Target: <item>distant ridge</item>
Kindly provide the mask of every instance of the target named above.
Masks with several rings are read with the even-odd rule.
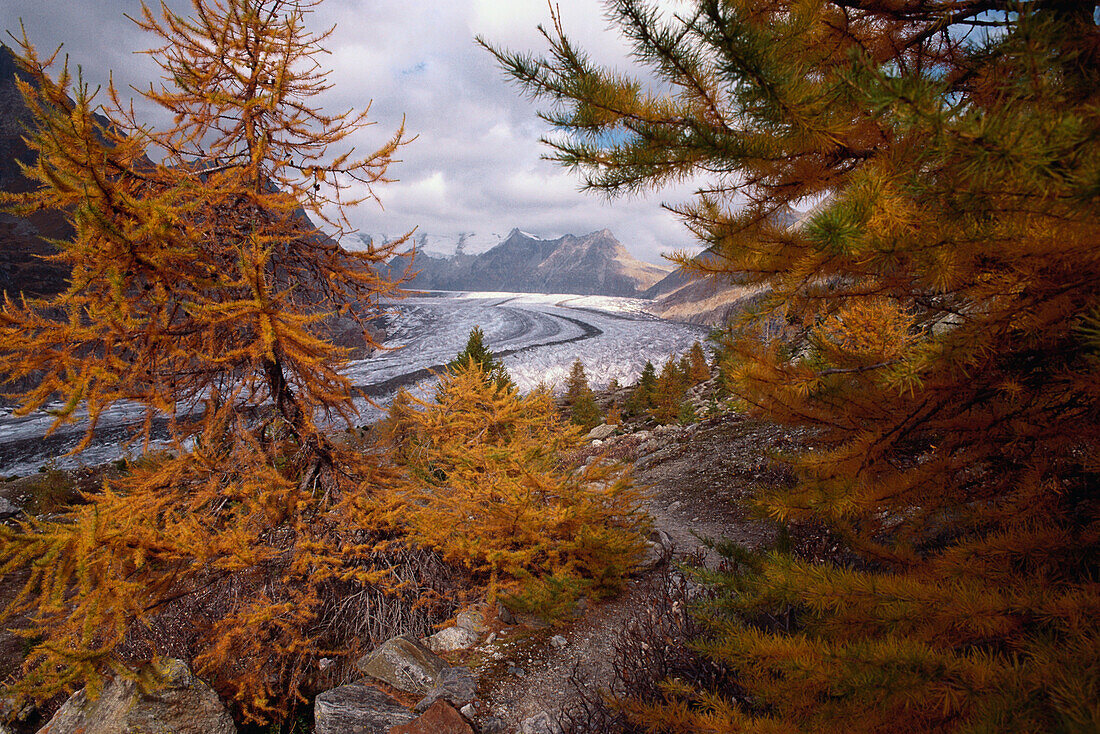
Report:
[[[433,252],[431,248],[419,248],[413,266],[419,274],[406,286],[413,289],[553,293],[638,297],[669,273],[672,269],[643,262],[632,256],[608,229],[581,236],[567,235],[551,240],[544,240],[515,228],[497,245],[477,254],[468,254],[461,246],[449,257]],[[402,273],[407,264],[406,259],[396,259],[389,264],[395,275]]]

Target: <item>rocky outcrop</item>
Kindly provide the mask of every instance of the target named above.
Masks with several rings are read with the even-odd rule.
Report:
[[[447,662],[427,648],[414,640],[404,637],[396,637],[387,641],[371,652],[361,658],[356,664],[360,671],[369,676],[401,690],[422,695],[439,686],[442,674],[449,666]]]
[[[314,702],[314,734],[387,734],[393,728],[414,720],[415,716],[403,705],[380,690],[361,681],[329,690],[317,696]]]
[[[113,679],[93,701],[83,689],[72,695],[38,734],[236,734],[236,728],[230,715],[212,688],[194,676],[182,660],[162,659],[151,664],[141,671],[140,680],[155,680],[155,686],[145,691],[136,681],[120,678]]]
[[[582,295],[637,296],[665,276],[671,269],[636,260],[607,228],[584,236],[566,235],[554,240],[542,240],[515,229],[496,247],[477,255],[458,253],[448,258],[419,253],[412,266],[419,274],[407,287],[434,290],[497,291],[578,294]],[[403,258],[398,258],[390,264],[395,273],[403,272],[409,263]]]

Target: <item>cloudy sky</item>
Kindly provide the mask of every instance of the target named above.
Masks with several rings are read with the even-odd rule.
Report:
[[[407,130],[419,137],[401,152],[401,162],[390,171],[400,180],[377,190],[385,209],[369,203],[350,213],[350,220],[365,233],[395,235],[416,227],[419,233],[452,236],[465,232],[505,234],[515,226],[544,237],[585,233],[607,227],[639,258],[661,263],[661,252],[691,247],[691,236],[659,203],[684,201],[693,187],[684,184],[640,197],[611,200],[579,191],[580,179],[540,158],[547,150],[537,142],[548,127],[534,116],[539,104],[526,100],[504,78],[492,57],[474,43],[475,34],[512,50],[542,50],[545,46],[535,27],[550,20],[547,0],[324,0],[309,20],[316,30],[336,24],[325,59],[334,87],[321,101],[328,111],[370,105],[375,125],[362,132],[354,142],[361,150],[372,150],[391,135],[404,116]],[[102,84],[113,69],[116,85],[144,84],[160,73],[148,57],[133,53],[155,43],[124,16],[137,14],[139,0],[0,0],[0,30],[17,32],[21,18],[31,41],[43,52],[63,43],[72,63],[81,65],[88,81]],[[608,25],[600,0],[557,0],[567,32],[597,60],[626,70],[630,66],[627,47]],[[170,7],[189,8],[187,0],[169,0]]]

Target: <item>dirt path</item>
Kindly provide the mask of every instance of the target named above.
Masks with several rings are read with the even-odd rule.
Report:
[[[726,538],[754,548],[773,540],[774,530],[768,523],[750,518],[746,501],[757,484],[783,482],[783,472],[767,458],[769,452],[787,449],[802,438],[783,428],[732,414],[686,428],[626,434],[593,449],[635,463],[635,480],[647,490],[646,508],[654,519],[655,527],[670,536],[676,558],[701,553],[709,566],[717,562],[717,554],[707,550],[701,538]],[[524,730],[521,723],[546,712],[552,717],[568,705],[572,691],[571,676],[586,687],[605,687],[611,683],[616,645],[632,621],[650,612],[647,602],[660,574],[653,571],[633,580],[619,597],[593,606],[568,628],[529,635],[521,643],[502,639],[493,652],[500,654],[492,671],[498,678],[483,684],[484,697],[480,712],[499,731],[532,734],[556,730],[529,722]],[[553,634],[564,636],[565,643],[549,644]]]

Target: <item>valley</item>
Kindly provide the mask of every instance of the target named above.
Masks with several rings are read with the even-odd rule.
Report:
[[[474,325],[483,328],[490,348],[500,357],[522,392],[542,383],[561,385],[573,360],[581,358],[595,386],[605,386],[614,378],[622,384],[634,382],[647,359],[657,365],[671,354],[684,352],[708,333],[704,327],[660,319],[645,312],[648,302],[641,299],[553,294],[438,292],[410,297],[387,305],[385,350],[348,364],[347,373],[355,387],[360,424],[376,421],[399,388],[407,387],[415,394],[426,394],[436,380],[431,375],[460,351]],[[139,453],[138,447],[125,445],[133,427],[141,421],[141,406],[120,403],[102,418],[94,444],[75,457],[62,456],[80,443],[85,425],[77,421],[43,438],[52,419],[48,408],[19,418],[9,404],[0,408],[0,475],[27,475],[48,464],[62,468],[97,465]]]

